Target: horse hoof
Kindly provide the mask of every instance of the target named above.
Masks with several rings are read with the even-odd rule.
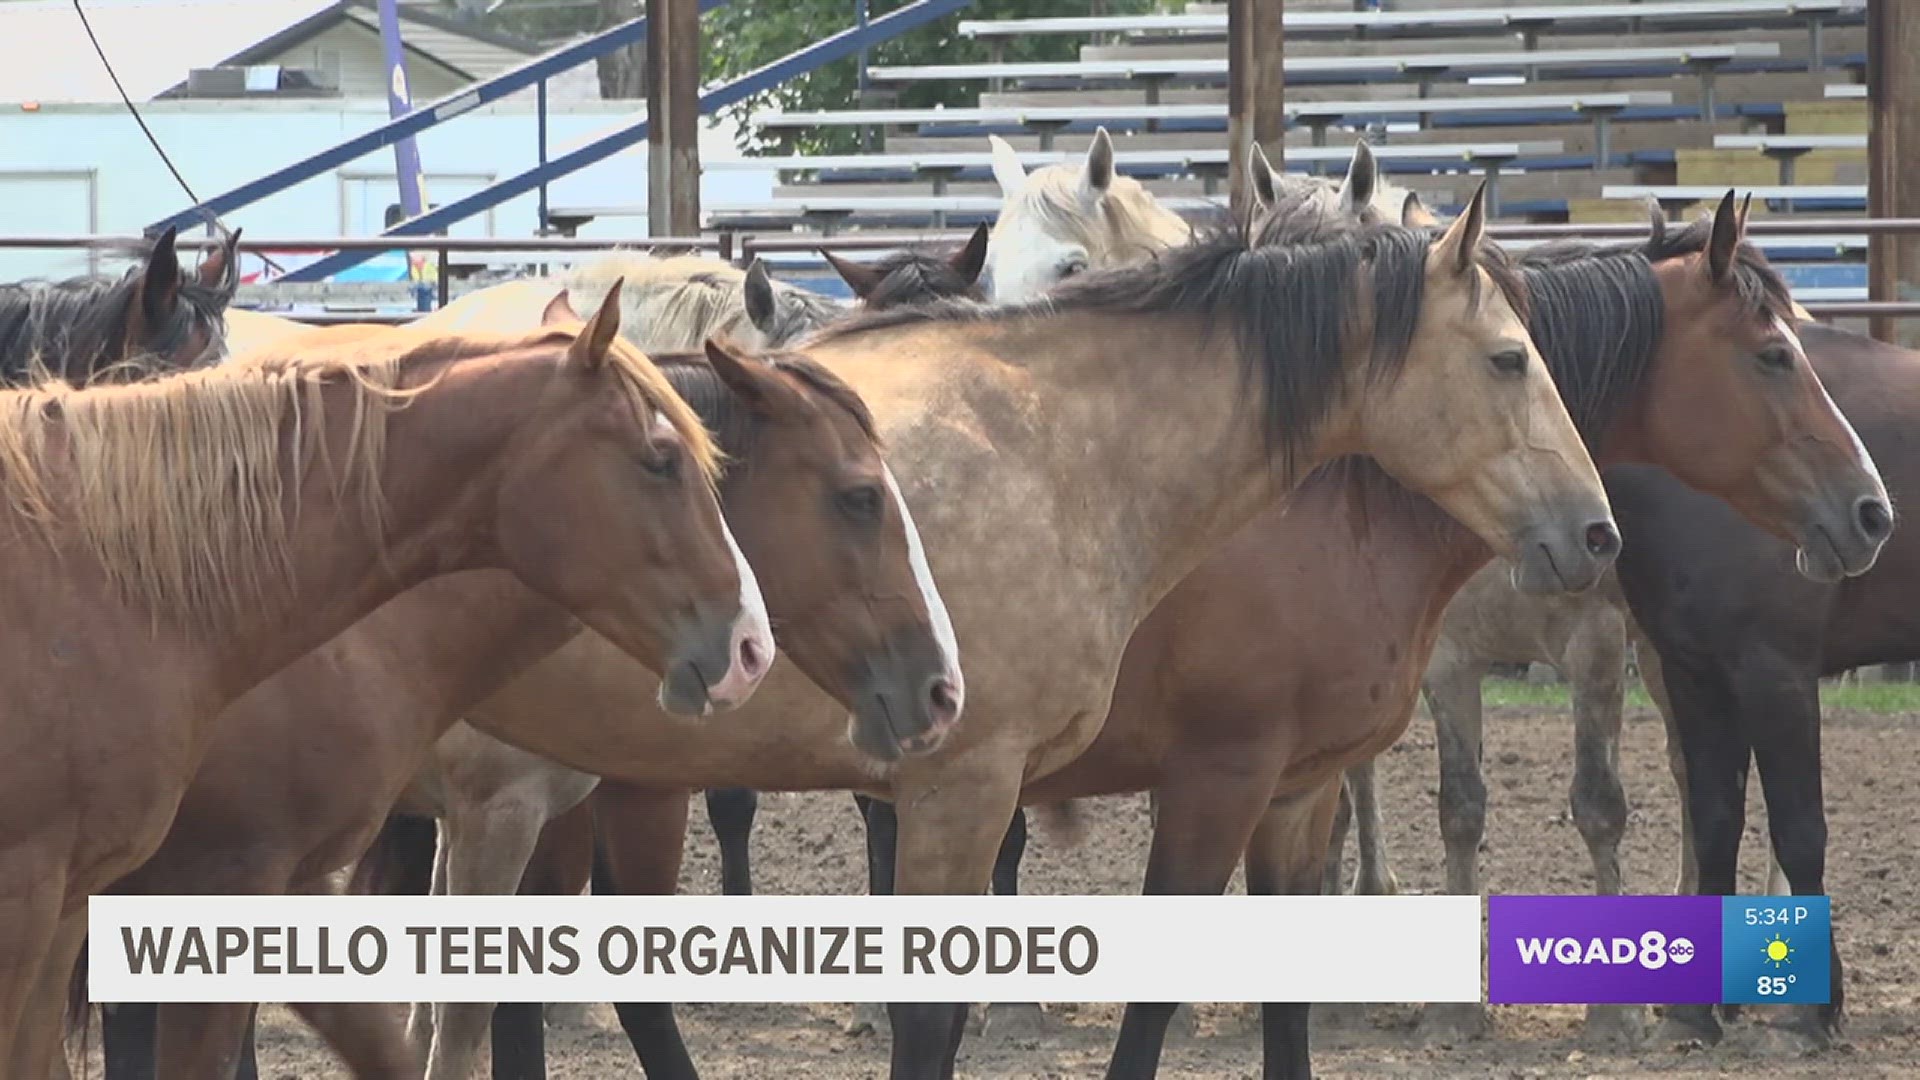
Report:
[[[1792,1051],[1805,1054],[1823,1053],[1834,1048],[1839,1031],[1838,1018],[1825,1006],[1793,1006],[1786,1009],[1778,1030]]]
[[[1442,1042],[1461,1042],[1482,1039],[1488,1036],[1491,1026],[1486,1007],[1478,1002],[1444,1002],[1427,1004],[1421,1015],[1419,1025],[1431,1040]]]
[[[1379,876],[1362,874],[1355,880],[1353,895],[1378,896],[1400,895],[1400,885],[1395,874],[1389,869]]]
[[[1593,1005],[1588,1008],[1583,1033],[1583,1042],[1592,1048],[1627,1049],[1639,1046],[1647,1038],[1647,1014],[1643,1007],[1635,1005]]]
[[[1715,1017],[1711,1006],[1672,1006],[1667,1009],[1655,1036],[1660,1043],[1686,1047],[1696,1045],[1701,1048],[1717,1046],[1725,1033]]]
[[[983,1038],[998,1043],[1036,1049],[1047,1028],[1045,1014],[1037,1003],[993,1003],[986,1006],[982,1034]]]
[[[884,1004],[872,1002],[863,1002],[854,1004],[853,1015],[844,1028],[844,1033],[851,1036],[864,1036],[890,1030],[890,1024]]]

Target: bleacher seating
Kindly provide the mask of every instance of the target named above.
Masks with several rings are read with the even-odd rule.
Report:
[[[1566,0],[1396,0],[1387,11],[1356,10],[1351,0],[1287,0],[1285,169],[1339,171],[1355,135],[1365,135],[1385,170],[1441,213],[1456,210],[1484,174],[1498,176],[1498,215],[1506,220],[1605,222],[1641,219],[1648,196],[1677,213],[1692,213],[1731,186],[1756,192],[1754,215],[1808,214],[1842,218],[1863,212],[1866,175],[1865,0]],[[875,87],[941,78],[981,88],[966,109],[861,108],[820,113],[763,112],[752,122],[770,136],[811,129],[859,127],[868,133],[864,154],[708,162],[708,168],[778,171],[771,199],[706,207],[715,226],[781,230],[954,228],[994,217],[1000,194],[987,166],[986,134],[1002,135],[1033,165],[1081,156],[1099,126],[1115,136],[1117,166],[1181,212],[1202,213],[1222,202],[1227,122],[1225,4],[1190,1],[1180,13],[962,22],[960,32],[990,45],[1032,35],[1078,35],[1077,60],[1039,64],[994,62],[870,68]],[[1787,262],[1793,284],[1831,298],[1863,294],[1865,240],[1840,228],[1821,236],[1763,237],[1770,256]],[[645,212],[641,208],[603,207],[561,211],[586,216]]]

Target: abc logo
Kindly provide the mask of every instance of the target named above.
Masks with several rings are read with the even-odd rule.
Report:
[[[1682,937],[1676,937],[1668,944],[1668,956],[1670,961],[1679,965],[1683,965],[1694,959],[1695,951],[1693,944],[1689,939]]]
[[[1670,962],[1676,965],[1685,965],[1695,957],[1695,947],[1689,938],[1677,937],[1669,940],[1658,931],[1649,931],[1640,938],[1638,959],[1641,966],[1650,970],[1658,970]]]

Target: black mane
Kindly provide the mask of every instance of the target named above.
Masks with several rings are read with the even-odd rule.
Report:
[[[820,331],[809,344],[886,329],[931,323],[1012,321],[1064,312],[1179,315],[1197,318],[1209,332],[1227,332],[1238,338],[1245,376],[1258,383],[1266,438],[1289,470],[1319,421],[1329,414],[1348,383],[1342,357],[1354,335],[1371,328],[1370,377],[1389,378],[1399,373],[1416,327],[1424,292],[1426,256],[1432,237],[1427,231],[1372,225],[1295,246],[1254,246],[1237,230],[1219,230],[1162,253],[1147,262],[1074,277],[1037,301],[995,305],[950,299],[857,315]],[[1196,342],[1196,357],[1210,353]]]
[[[945,258],[917,251],[905,251],[891,254],[867,266],[879,283],[863,298],[868,310],[885,309],[940,299],[961,298],[982,301],[987,297],[976,281],[968,279]]]

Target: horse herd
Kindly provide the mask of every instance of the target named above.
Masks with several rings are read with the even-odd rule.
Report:
[[[1617,892],[1625,802],[1614,768],[1627,641],[1661,704],[1686,814],[1682,888],[1732,892],[1749,762],[1759,763],[1777,864],[1794,892],[1824,892],[1817,683],[1821,673],[1920,655],[1902,575],[1920,572],[1887,490],[1905,491],[1920,365],[1904,351],[1809,322],[1753,245],[1730,192],[1709,220],[1653,226],[1644,242],[1506,250],[1486,238],[1481,196],[1447,226],[1381,180],[1363,143],[1343,183],[1254,169],[1257,212],[1230,227],[1195,229],[1116,171],[1104,131],[1081,162],[1032,172],[995,139],[1003,215],[957,253],[832,262],[859,298],[853,309],[725,263],[616,255],[560,275],[477,291],[407,327],[310,328],[235,309],[232,242],[185,272],[167,234],[126,278],[0,288],[0,487],[5,489],[7,722],[0,726],[0,1061],[8,1078],[61,1076],[90,894],[325,892],[344,867],[359,890],[670,893],[677,884],[691,791],[706,790],[732,893],[751,889],[745,845],[757,790],[849,789],[864,812],[874,892],[969,894],[1013,889],[1029,807],[1146,789],[1156,805],[1147,893],[1220,893],[1242,860],[1250,893],[1333,890],[1348,819],[1360,835],[1362,890],[1391,892],[1369,762],[1404,732],[1424,685],[1439,725],[1449,888],[1472,892],[1480,820],[1478,677],[1489,659],[1550,659],[1579,677],[1573,807],[1602,891]],[[294,1005],[358,1077],[469,1078],[492,1013],[496,1077],[544,1076],[540,1006],[416,1005],[404,1032],[384,1005]],[[166,1004],[103,1009],[108,1077],[205,1078],[251,1073],[251,1005]],[[895,1079],[953,1076],[966,1005],[888,1005]],[[696,1076],[668,1004],[616,1006],[647,1076]],[[1153,1076],[1174,1003],[1127,1006],[1108,1076]],[[1266,1076],[1310,1076],[1306,1004],[1261,1005]],[[1670,1007],[1666,1023],[1712,1040],[1711,1009]],[[1837,952],[1834,1002],[1795,1019],[1821,1036],[1842,1013]],[[1640,1011],[1613,1007],[1589,1022],[1628,1035]],[[430,851],[408,814],[440,819]]]

